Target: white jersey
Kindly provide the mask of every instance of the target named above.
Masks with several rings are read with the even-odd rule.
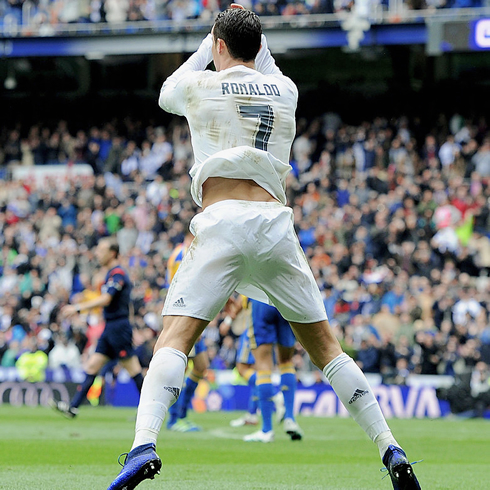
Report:
[[[283,75],[276,65],[267,47],[265,36],[262,36],[262,47],[256,60],[256,70],[240,65],[219,72],[203,71],[210,60],[212,38],[210,34],[203,42],[197,52],[164,82],[158,103],[165,111],[185,116],[188,121],[191,133],[195,162],[190,172],[192,179],[191,194],[196,203],[202,207],[202,186],[208,177],[221,177],[239,179],[252,179],[282,203],[286,205],[285,180],[290,170],[289,159],[291,147],[295,134],[295,113],[298,95],[297,88],[291,80]]]

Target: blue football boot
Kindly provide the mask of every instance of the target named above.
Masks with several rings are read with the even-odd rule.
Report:
[[[394,490],[421,490],[419,483],[413,471],[412,465],[409,462],[404,451],[400,448],[394,445],[390,445],[384,455],[382,461],[390,475]]]
[[[108,490],[132,490],[145,479],[153,479],[156,474],[159,474],[162,464],[160,459],[156,453],[154,444],[147,444],[136,447],[128,453],[124,453],[126,456],[122,470],[109,487]]]

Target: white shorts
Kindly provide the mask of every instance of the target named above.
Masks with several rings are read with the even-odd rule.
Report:
[[[294,230],[292,209],[279,203],[271,203],[231,200],[219,202],[208,207],[191,221],[190,230],[195,237],[173,279],[166,297],[162,315],[181,315],[211,321],[224,306],[231,294],[235,291],[262,302],[273,304],[287,321],[302,323],[312,323],[327,319],[322,297]]]

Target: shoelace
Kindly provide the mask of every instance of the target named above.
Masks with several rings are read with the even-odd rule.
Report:
[[[415,461],[409,464],[413,465],[412,466],[418,463],[420,463],[424,460],[417,460],[419,461]],[[389,468],[384,467],[379,470],[382,472],[388,472],[388,469]],[[390,473],[386,473],[388,474],[384,475],[382,479],[386,478],[389,474]]]
[[[125,452],[127,453],[124,453],[120,454],[118,458],[118,462],[120,465],[120,466],[124,467],[125,463],[126,463],[127,457],[129,453]],[[120,458],[123,456],[125,456],[124,463],[121,463]]]

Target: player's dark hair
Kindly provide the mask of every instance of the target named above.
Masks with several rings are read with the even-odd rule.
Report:
[[[213,32],[214,36],[214,41],[221,39],[225,42],[231,56],[235,59],[246,62],[253,61],[259,51],[261,43],[262,26],[259,18],[253,11],[234,8],[219,13],[216,19]]]

